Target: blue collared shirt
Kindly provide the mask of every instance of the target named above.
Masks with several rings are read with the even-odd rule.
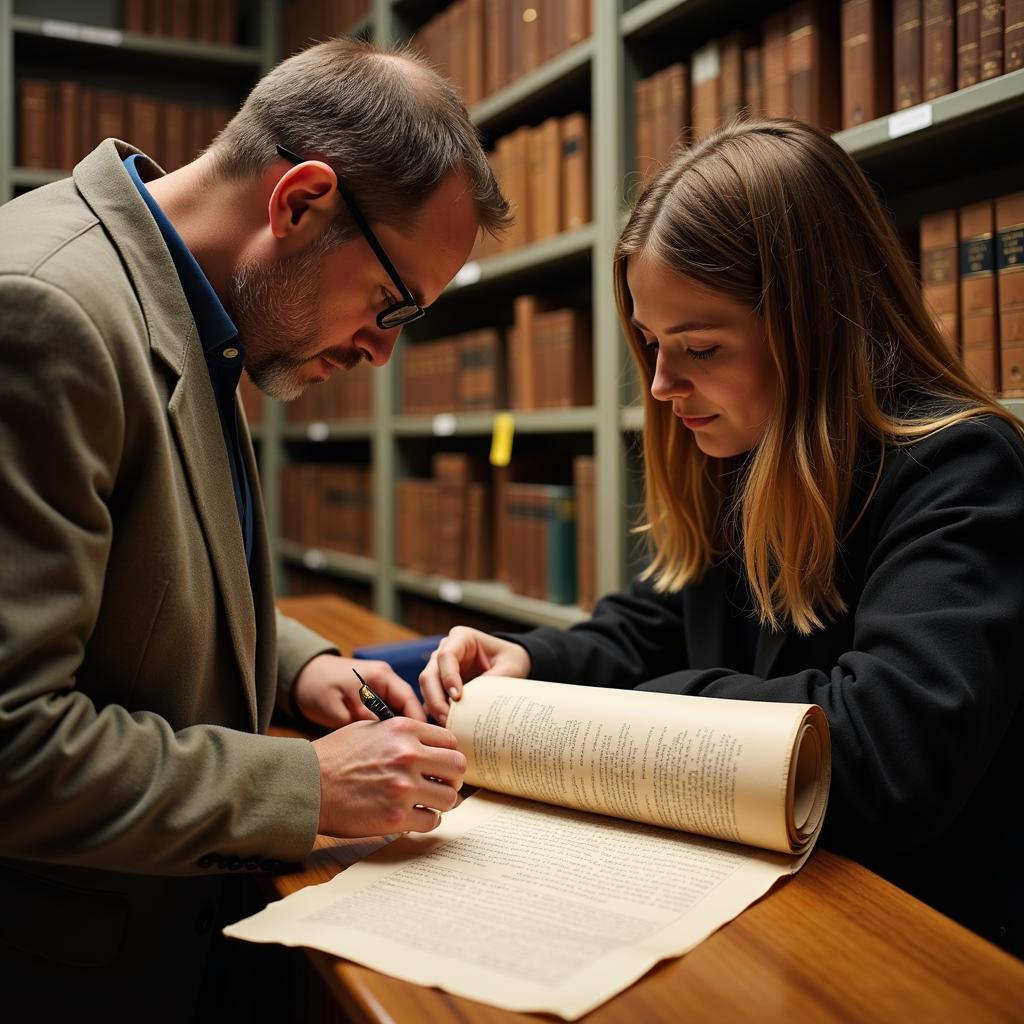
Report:
[[[240,342],[237,329],[197,261],[142,181],[137,165],[138,155],[134,154],[125,159],[124,164],[153,216],[168,249],[189,307],[195,321],[209,371],[220,419],[224,443],[226,447],[247,562],[251,565],[253,541],[253,499],[238,431],[235,396],[244,361],[244,349]]]

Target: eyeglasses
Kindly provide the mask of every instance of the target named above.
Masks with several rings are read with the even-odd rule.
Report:
[[[349,209],[353,219],[400,294],[401,299],[389,305],[375,317],[377,325],[381,330],[390,330],[421,318],[426,313],[402,281],[380,242],[372,231],[367,220],[355,200],[352,194],[338,177],[337,182],[338,190]],[[305,159],[281,145],[277,145],[276,150],[281,157],[295,164],[306,163]]]

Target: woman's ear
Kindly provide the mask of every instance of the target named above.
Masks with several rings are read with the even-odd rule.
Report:
[[[320,233],[337,214],[336,175],[330,166],[320,161],[307,161],[298,165],[289,167],[274,186],[268,204],[269,225],[275,238],[284,239],[292,235],[308,239]]]

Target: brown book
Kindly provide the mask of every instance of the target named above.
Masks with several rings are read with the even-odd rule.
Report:
[[[76,81],[60,81],[54,86],[54,166],[60,169],[68,170],[74,167],[82,153],[81,126],[81,87]]]
[[[712,132],[719,126],[720,104],[720,54],[717,40],[713,40],[693,53],[691,63],[691,79],[693,98],[692,127],[695,140],[699,140]]]
[[[762,53],[761,46],[755,44],[745,48],[743,55],[743,74],[744,106],[749,117],[759,117],[764,115]]]
[[[534,344],[535,318],[539,309],[537,297],[530,295],[519,295],[513,301],[514,321],[513,330],[509,346],[510,368],[510,402],[513,409],[528,410],[536,408],[534,364]]]
[[[957,21],[956,26],[957,48],[957,79],[959,89],[979,82],[981,70],[981,0],[957,0]]]
[[[127,134],[127,97],[122,93],[110,90],[98,90],[97,95],[96,125],[97,133],[100,139],[113,138],[124,140]]]
[[[192,22],[192,0],[169,0],[167,18],[167,34],[172,37],[186,39],[194,36],[196,26]]]
[[[920,225],[921,272],[923,296],[951,352],[956,356],[959,352],[959,248],[957,211],[953,209],[932,214],[922,218]]]
[[[449,69],[450,77],[465,101],[467,52],[466,11],[466,0],[454,0],[446,11],[448,18],[449,58]]]
[[[533,227],[531,240],[536,241],[555,236],[562,230],[563,215],[562,210],[562,153],[561,120],[555,116],[546,120],[532,132],[533,156],[537,170],[531,176],[532,189],[530,197],[530,208]]]
[[[133,94],[128,98],[128,141],[147,155],[159,162],[161,131],[160,118],[161,102],[148,96]]]
[[[835,131],[841,127],[839,29],[838,8],[829,0],[801,0],[788,9],[787,55],[789,80],[789,103],[794,118],[828,131]]]
[[[122,26],[125,31],[139,33],[146,32],[146,12],[147,0],[122,0],[121,4],[122,16]]]
[[[53,145],[54,95],[52,83],[43,80],[23,79],[18,82],[18,161],[21,167],[47,169],[54,167],[56,157]]]
[[[1004,71],[1004,0],[982,0],[981,7],[980,49],[981,81],[1000,76]]]
[[[1024,0],[1006,0],[1005,6],[1004,33],[1004,66],[1007,73],[1018,69],[1024,66]]]
[[[519,10],[519,29],[522,41],[522,73],[526,74],[541,66],[541,31],[544,6],[536,0],[518,0]]]
[[[593,398],[593,373],[592,348],[588,319],[579,310],[566,308],[543,312],[535,312],[533,319],[533,393],[536,408],[560,408],[591,405]]]
[[[596,602],[597,593],[596,580],[596,500],[595,459],[591,456],[578,456],[573,459],[573,479],[575,495],[576,523],[577,602],[583,610],[590,611]]]
[[[637,81],[634,88],[635,124],[634,147],[634,168],[640,176],[643,185],[653,177],[656,162],[654,152],[653,93],[655,83],[653,76]]]
[[[763,26],[763,46],[762,57],[763,79],[763,99],[765,114],[770,117],[791,117],[789,102],[788,38],[788,17],[784,11],[765,18]]]
[[[194,38],[199,41],[212,43],[217,41],[217,4],[208,0],[195,0],[193,8],[193,28]],[[282,55],[287,56],[298,50],[300,45],[299,33],[302,29],[301,13],[297,4],[285,9],[282,18]]]
[[[719,41],[720,72],[719,81],[719,104],[718,123],[724,125],[730,123],[744,111],[744,52],[749,42],[748,37],[743,33],[731,32]]]
[[[205,108],[190,103],[187,110],[186,125],[186,150],[189,160],[195,159],[203,150],[209,141],[207,137],[207,117]]]
[[[568,0],[546,0],[541,9],[541,59],[544,63],[568,48]]]
[[[591,0],[567,0],[568,7],[567,14],[567,41],[570,46],[589,37],[592,30],[590,12]]]
[[[524,126],[498,139],[496,145],[501,163],[503,191],[510,203],[515,220],[504,237],[504,250],[517,248],[529,242],[530,220],[528,193],[529,167],[528,158],[528,141],[531,128]]]
[[[1001,354],[1001,375],[1002,391],[1006,396],[1024,397],[1024,191],[996,199],[996,241],[997,285]]]
[[[176,101],[163,101],[162,121],[163,133],[159,162],[168,171],[172,171],[184,165],[188,160],[186,148],[187,127],[186,129],[187,108],[184,103]]]
[[[690,141],[690,90],[689,69],[687,65],[682,63],[675,63],[662,70],[664,97],[662,114],[664,126],[660,130],[666,141],[665,161],[672,156],[677,147],[686,146]]]
[[[493,574],[493,564],[490,523],[491,515],[488,486],[485,482],[473,481],[466,486],[466,529],[464,571],[464,578],[468,580],[479,580],[491,578]]]
[[[559,173],[561,189],[561,231],[571,231],[588,224],[591,219],[591,182],[589,117],[584,113],[575,113],[562,118],[560,124],[560,166]]]
[[[224,45],[236,45],[238,38],[238,0],[216,0],[211,3],[216,13],[214,24],[214,41]]]
[[[654,165],[651,173],[656,174],[668,160],[673,140],[666,111],[669,99],[669,89],[666,71],[663,69],[651,77],[651,107],[650,114],[652,126],[652,134]]]
[[[507,0],[506,9],[507,26],[506,31],[507,45],[507,79],[510,83],[515,81],[523,75],[524,71],[524,24],[522,18],[522,0]]]
[[[873,120],[890,112],[892,103],[891,0],[844,0],[841,16],[842,54],[842,128],[848,128]]]
[[[930,100],[954,91],[956,62],[954,0],[923,0],[923,68],[924,100]]]
[[[171,0],[148,0],[146,10],[146,31],[152,35],[168,36],[170,28],[170,14]]]
[[[471,107],[481,101],[485,94],[485,84],[484,77],[485,59],[484,0],[466,0],[464,41],[465,45],[465,79],[463,85],[463,93],[467,107]]]
[[[100,140],[97,136],[96,124],[97,104],[97,89],[83,84],[80,89],[80,115],[81,119],[80,132],[80,138],[81,146],[80,157],[87,155],[97,144]]]
[[[895,0],[893,20],[893,56],[894,106],[898,111],[921,103],[923,95],[922,76],[923,39],[922,24],[922,0]]]
[[[992,201],[985,201],[960,208],[959,224],[960,244],[960,294],[962,354],[965,366],[979,384],[994,393],[1000,386],[998,328],[995,264],[994,210]]]
[[[485,94],[489,95],[503,88],[508,82],[508,35],[506,27],[508,19],[507,8],[510,0],[485,0],[485,51],[486,57],[484,66]]]
[[[452,579],[461,579],[464,575],[464,565],[466,522],[466,489],[472,476],[471,457],[467,453],[455,452],[435,452],[432,458],[432,472],[437,488],[437,546],[435,556],[435,568],[438,573]]]

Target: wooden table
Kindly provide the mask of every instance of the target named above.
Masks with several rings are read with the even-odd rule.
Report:
[[[774,890],[686,956],[660,964],[637,983],[582,1019],[589,1024],[647,1024],[653,1022],[777,1021],[792,1024],[801,1021],[1024,1021],[1024,964],[855,863],[819,848],[798,875],[779,884]],[[551,1016],[512,1013],[401,981],[316,951],[306,953],[352,1020],[377,1024],[523,1024],[528,1021],[551,1024]],[[409,638],[415,634],[334,596],[281,599],[278,606],[350,652],[354,646]],[[327,879],[341,870],[337,858],[344,844],[323,837],[301,871],[271,879],[278,897]]]

